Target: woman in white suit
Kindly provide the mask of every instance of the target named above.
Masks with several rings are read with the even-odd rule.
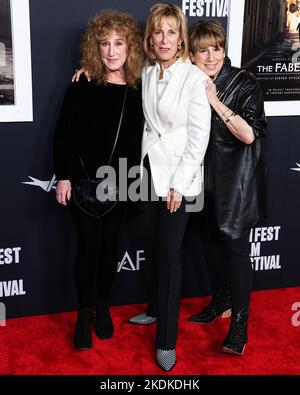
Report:
[[[156,198],[144,202],[144,214],[146,218],[149,234],[153,235],[150,267],[152,274],[152,294],[147,312],[131,318],[129,322],[137,324],[150,324],[157,321],[157,338],[156,343],[158,364],[165,370],[170,371],[176,363],[176,346],[181,278],[181,257],[183,240],[189,216],[187,198],[195,197],[201,193],[201,166],[209,140],[211,112],[206,93],[206,75],[189,61],[187,21],[180,8],[173,4],[158,3],[151,8],[147,21],[144,39],[144,50],[149,61],[142,74],[142,88],[145,123],[142,146],[143,187],[153,184]],[[146,173],[149,177],[148,183]]]

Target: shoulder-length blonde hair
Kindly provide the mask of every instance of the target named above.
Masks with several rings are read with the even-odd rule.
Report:
[[[184,61],[189,58],[189,50],[188,27],[187,20],[181,9],[176,4],[168,3],[157,3],[151,7],[150,12],[147,18],[145,31],[144,35],[143,44],[144,51],[147,57],[150,64],[154,64],[157,59],[153,51],[150,40],[151,36],[153,32],[156,28],[161,26],[161,22],[163,17],[174,17],[177,23],[181,39],[182,39],[181,49],[178,49],[176,56],[176,58],[182,57]]]
[[[124,66],[125,76],[127,82],[129,86],[136,88],[141,77],[141,73],[144,62],[144,56],[142,48],[142,40],[139,25],[133,16],[122,12],[110,10],[105,10],[96,14],[88,23],[81,42],[81,54],[82,52],[81,64],[90,74],[91,78],[99,84],[105,84],[105,68],[100,56],[100,51],[99,47],[100,41],[114,31],[125,37],[127,48],[127,58]]]

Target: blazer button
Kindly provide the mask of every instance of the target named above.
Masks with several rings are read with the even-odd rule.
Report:
[[[158,133],[158,137],[161,138],[161,133]]]
[[[146,132],[150,132],[152,130],[150,128],[146,128],[145,130]]]

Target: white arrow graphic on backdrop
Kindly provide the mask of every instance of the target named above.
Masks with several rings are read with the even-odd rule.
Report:
[[[52,178],[50,181],[43,181],[30,176],[27,176],[33,181],[23,182],[21,183],[25,184],[42,188],[44,191],[49,192],[53,189],[55,189],[56,178],[54,174]]]
[[[291,170],[296,171],[300,171],[300,164],[296,163],[297,166],[299,166],[295,168],[291,168]]]

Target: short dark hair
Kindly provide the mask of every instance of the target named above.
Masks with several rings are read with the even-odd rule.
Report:
[[[194,54],[200,49],[205,48],[209,46],[216,46],[225,49],[226,45],[226,34],[224,29],[220,22],[216,20],[207,20],[203,21],[198,21],[191,25],[189,32],[190,37],[189,38],[190,51]]]

